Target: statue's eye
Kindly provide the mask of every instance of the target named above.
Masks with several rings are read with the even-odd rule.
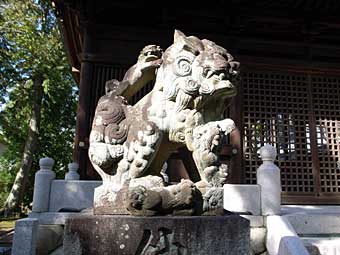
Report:
[[[209,67],[204,67],[203,70],[203,76],[206,77],[207,77],[208,73],[209,73],[210,69]]]

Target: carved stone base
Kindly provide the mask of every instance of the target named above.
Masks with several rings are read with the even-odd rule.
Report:
[[[153,254],[187,254],[204,255],[208,254],[221,255],[219,254],[229,255],[250,254],[250,230],[249,221],[237,215],[221,216],[206,216],[174,217],[164,216],[156,217],[112,216],[94,215],[96,216],[81,216],[67,220],[65,225],[64,246],[64,254],[73,255],[91,255],[114,254],[127,255],[136,254],[140,255]]]
[[[125,186],[121,188],[115,188],[115,186],[109,183],[105,185],[105,184],[95,188],[94,197],[94,214],[101,215],[113,214],[118,215],[130,215],[126,208],[126,197],[128,192],[128,188],[129,187]]]
[[[219,216],[226,215],[223,206],[223,187],[201,188],[197,189],[191,181],[183,180],[175,185],[164,187],[162,179],[156,176],[148,176],[135,179],[129,184],[119,187],[112,183],[106,183],[96,188],[94,194],[94,215],[133,215],[137,216],[168,215],[186,216],[191,215]],[[140,209],[138,206],[133,207],[132,204],[140,205]],[[144,189],[135,189],[142,186]]]
[[[208,216],[214,216],[223,215],[226,213],[223,207],[223,188],[219,187],[214,187],[212,188],[201,188],[200,191],[202,193],[203,201],[203,207],[202,209],[203,215]]]

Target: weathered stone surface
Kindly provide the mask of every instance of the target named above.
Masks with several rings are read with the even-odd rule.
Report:
[[[36,252],[37,255],[46,255],[53,251],[61,245],[62,245],[63,241],[63,234],[64,230],[63,226],[59,225],[39,225],[38,228],[38,234]]]
[[[104,184],[96,188],[94,194],[94,214],[101,215],[115,214],[116,215],[128,215],[129,211],[127,210],[127,206],[128,186],[118,187],[110,183],[104,183]]]
[[[261,254],[266,251],[266,245],[265,247],[266,239],[266,228],[262,227],[263,228],[251,228],[250,231],[250,241],[252,252],[255,254]]]
[[[303,246],[302,241],[298,238],[300,237],[292,236],[283,236],[279,245],[278,255],[310,255],[306,248]]]
[[[245,214],[257,215],[261,215],[261,189],[259,185],[254,185],[232,184],[226,184],[223,186],[224,192],[223,200],[224,202],[224,209],[230,211]]]
[[[86,208],[94,206],[93,205],[94,189],[103,183],[100,181],[90,181],[68,180],[53,180],[51,186],[49,209],[50,212],[57,212],[61,210],[68,211],[66,210],[75,211],[80,211]]]
[[[303,215],[340,215],[340,206],[334,205],[298,205],[294,204],[296,205],[282,205],[281,207],[281,211],[282,215],[291,215],[293,214],[298,215],[296,214]]]
[[[224,215],[223,201],[223,197],[224,189],[221,187],[213,187],[211,188],[201,188],[200,190],[202,194],[203,200],[203,215]]]
[[[38,219],[39,223],[39,224],[43,224],[50,225],[50,224],[63,225],[65,224],[66,219],[79,215],[79,213],[70,213],[50,212],[38,213],[33,212],[29,213],[29,218],[34,218]]]
[[[116,196],[127,182],[150,175],[159,176],[163,165],[173,151],[182,147],[186,147],[191,151],[201,179],[196,188],[213,188],[222,187],[226,181],[228,173],[228,167],[220,161],[219,155],[227,135],[235,129],[235,122],[230,119],[220,119],[226,107],[225,102],[236,95],[239,72],[239,65],[225,49],[211,41],[191,36],[185,36],[182,32],[175,30],[173,44],[163,52],[158,46],[152,45],[145,47],[142,51],[136,64],[127,71],[122,81],[112,80],[106,84],[106,94],[99,99],[90,136],[89,157],[95,169],[103,180],[105,186],[112,185],[111,190],[103,186],[102,201],[95,201],[95,211],[109,211],[112,204],[116,204]],[[151,92],[133,106],[128,105],[127,99],[144,86],[150,79],[155,79],[155,84]],[[150,189],[149,193],[167,192],[171,187],[165,187],[161,189]],[[155,211],[172,211],[167,207]],[[210,193],[214,201],[216,194]],[[161,208],[168,203],[160,203]],[[108,193],[105,199],[105,189]],[[178,211],[173,207],[172,212]]]
[[[201,194],[192,181],[182,179],[180,183],[173,185],[151,189],[148,189],[143,186],[140,186],[129,188],[127,203],[127,210],[133,215],[147,216],[158,215],[169,215],[169,214],[186,216],[193,215],[201,215],[202,205],[203,203]]]
[[[36,253],[36,246],[38,231],[38,220],[36,219],[24,218],[26,219],[21,219],[16,221],[15,227],[15,231],[14,236],[12,248],[12,255],[35,255]]]
[[[64,249],[64,254],[73,255],[92,255],[117,254],[122,255],[141,254],[186,254],[205,255],[209,254],[220,255],[237,255],[250,253],[250,235],[249,222],[241,217],[235,215],[227,216],[202,216],[180,217],[176,216],[166,217],[144,217],[122,216],[102,216],[79,217],[67,220],[65,228]]]
[[[312,237],[306,237],[302,238],[304,244],[307,249],[310,253],[312,255],[340,255],[340,237],[330,237],[332,236],[326,237],[318,236],[314,236]]]
[[[340,215],[318,214],[292,214],[290,215],[286,215],[283,217],[287,218],[298,234],[302,234],[306,235],[311,234],[340,234]]]
[[[63,246],[58,247],[56,250],[55,250],[48,255],[64,255],[63,248]]]
[[[265,225],[264,217],[262,216],[245,215],[239,215],[242,217],[249,220],[250,222],[250,226],[253,227],[264,227]]]
[[[292,226],[286,218],[278,215],[272,216],[267,216],[266,221],[267,230],[266,243],[267,250],[270,255],[278,254],[279,255],[297,255],[295,254],[304,255],[309,255],[309,254],[305,247]]]

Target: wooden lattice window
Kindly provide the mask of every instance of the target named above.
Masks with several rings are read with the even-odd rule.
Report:
[[[314,108],[316,125],[317,145],[317,149],[319,162],[320,176],[320,188],[322,193],[332,193],[334,194],[340,192],[340,155],[339,151],[340,141],[340,79],[323,77],[312,77],[311,81],[312,85],[312,90],[314,102]]]
[[[340,160],[339,156],[340,126],[340,97],[339,78],[320,77],[300,74],[263,72],[248,72],[243,74],[244,122],[244,148],[245,170],[245,183],[256,184],[256,169],[261,163],[258,152],[259,148],[267,143],[275,145],[278,153],[277,163],[281,170],[282,187],[284,195],[288,197],[304,197],[306,203],[320,200],[325,192],[332,192],[333,197],[340,196]],[[288,199],[285,201],[298,202],[292,200]],[[328,197],[326,202],[332,201]]]

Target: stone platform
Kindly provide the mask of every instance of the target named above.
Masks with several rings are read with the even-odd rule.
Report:
[[[107,255],[111,254],[128,255],[166,254],[201,255],[213,254],[216,255],[231,255],[250,254],[250,230],[249,221],[237,215],[217,216],[189,216],[181,217],[177,216],[143,217],[109,215],[105,216],[101,215],[90,215],[72,218],[67,220],[65,225],[64,248],[64,254],[73,255]]]

